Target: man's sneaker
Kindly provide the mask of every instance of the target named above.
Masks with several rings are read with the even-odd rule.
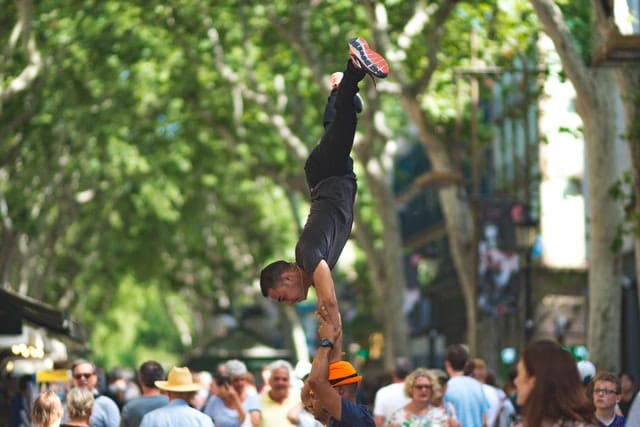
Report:
[[[378,53],[371,49],[363,38],[359,37],[358,38],[350,39],[348,42],[350,49],[350,53],[354,66],[363,70],[374,77],[385,78],[388,74],[389,69],[386,60]]]
[[[343,72],[334,72],[330,77],[330,88],[332,91],[338,89],[342,80],[343,76]],[[357,92],[354,96],[354,103],[355,109],[357,113],[361,113],[363,110],[363,100]]]

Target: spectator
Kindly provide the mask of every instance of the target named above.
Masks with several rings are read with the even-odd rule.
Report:
[[[631,405],[629,410],[628,417],[626,417],[627,425],[628,427],[640,426],[640,398],[636,398]]]
[[[222,383],[218,385],[217,395],[210,398],[205,407],[204,412],[211,417],[214,423],[218,427],[237,427],[243,425],[253,427],[258,427],[260,420],[260,415],[259,396],[256,394],[249,394],[246,386],[248,372],[245,364],[238,360],[230,360],[225,363],[225,371],[228,376],[229,383]],[[244,425],[246,418],[250,420]]]
[[[223,384],[229,383],[229,379],[225,364],[220,362],[217,366],[211,382],[209,386],[208,395],[207,399],[204,405],[205,409],[207,404],[211,398],[217,395],[220,388]]]
[[[375,394],[374,407],[373,411],[376,427],[382,427],[393,411],[397,410],[409,402],[411,398],[404,394],[404,380],[411,371],[411,365],[407,358],[401,357],[396,359],[395,365],[391,373],[392,383],[380,388]]]
[[[199,383],[203,385],[203,388],[197,392],[191,404],[195,408],[202,411],[210,395],[210,390],[213,379],[212,375],[207,371],[201,371],[196,373],[193,373],[194,381]]]
[[[444,402],[444,396],[447,389],[447,385],[449,378],[446,372],[440,369],[430,369],[437,379],[441,390],[440,397],[436,396],[433,400],[436,405],[443,407],[445,411],[449,417],[451,427],[460,427],[460,424],[458,420],[456,415],[455,408],[450,402]]]
[[[386,425],[390,427],[402,427],[407,425],[418,427],[451,427],[449,418],[443,406],[438,403],[441,396],[441,391],[440,384],[436,376],[430,371],[424,368],[418,368],[406,377],[404,384],[404,394],[410,398],[409,403],[394,411],[389,417]]]
[[[167,394],[170,402],[166,405],[145,414],[140,425],[142,427],[173,427],[177,426],[202,427],[214,427],[211,418],[196,409],[191,407],[188,402],[190,402],[198,391],[202,388],[202,384],[194,382],[192,375],[188,368],[184,367],[173,367],[169,373],[166,381],[155,381],[155,386]]]
[[[112,399],[116,404],[120,410],[120,412],[126,402],[126,396],[128,384],[124,369],[120,368],[114,368],[109,374],[107,378],[108,380],[108,384],[104,393],[108,397]]]
[[[376,426],[373,417],[365,406],[356,404],[357,387],[362,378],[351,364],[345,361],[330,362],[341,355],[342,341],[342,333],[340,324],[329,318],[329,311],[323,305],[318,312],[320,321],[318,335],[322,339],[312,363],[311,371],[302,393],[302,400],[307,408],[311,405],[311,411],[320,422],[325,421],[326,416],[330,417],[329,421],[331,426],[336,427],[371,427]],[[308,399],[312,392],[314,397]]]
[[[9,427],[30,427],[31,423],[30,416],[31,418],[31,403],[32,399],[31,386],[31,375],[24,375],[19,378],[18,385],[18,393],[11,399],[9,411]]]
[[[511,403],[515,410],[515,418],[517,419],[521,413],[520,407],[517,403],[517,390],[514,381],[517,375],[517,368],[514,364],[509,368],[507,381],[503,388]]]
[[[536,427],[546,425],[561,425],[565,427],[577,427],[594,426],[596,422],[593,412],[593,407],[585,395],[574,359],[567,351],[563,350],[559,344],[550,340],[538,340],[527,345],[518,362],[515,383],[517,390],[517,403],[522,406],[523,425],[527,427]]]
[[[487,416],[487,412],[489,408],[489,404],[485,396],[481,383],[475,379],[464,375],[464,370],[468,360],[468,353],[464,346],[460,344],[456,344],[448,346],[445,362],[445,369],[450,378],[447,384],[447,389],[444,398],[445,402],[451,403],[455,409],[456,415],[461,425],[465,427],[481,427],[486,424]]]
[[[123,408],[121,416],[121,427],[139,427],[140,424],[145,414],[165,405],[169,403],[168,397],[162,394],[155,384],[155,382],[164,380],[165,375],[162,367],[158,362],[152,361],[146,361],[139,367],[138,376],[138,380],[143,393],[140,397],[130,400]]]
[[[120,421],[120,412],[115,402],[108,397],[100,394],[96,388],[97,380],[95,365],[87,360],[81,359],[74,362],[71,369],[73,386],[87,390],[94,395],[95,400],[90,422],[90,427],[119,427]]]
[[[493,427],[509,427],[515,418],[515,409],[505,392],[490,382],[491,375],[483,359],[475,358],[471,360],[472,371],[471,376],[477,380],[482,384],[483,390],[489,404],[489,409],[487,413],[487,418],[488,426]]]
[[[595,414],[599,427],[624,427],[625,423],[624,416],[615,414],[616,405],[620,401],[621,395],[621,386],[619,378],[615,374],[607,372],[600,372],[592,379],[592,389],[593,403],[595,407]]]
[[[59,427],[62,418],[63,412],[62,402],[55,392],[48,390],[40,394],[33,403],[32,407],[31,418],[34,427]]]
[[[325,425],[319,422],[312,413],[306,410],[301,402],[298,402],[287,414],[287,418],[289,423],[297,427],[322,427]]]
[[[70,390],[67,394],[66,400],[67,406],[67,412],[68,420],[60,427],[86,427],[90,426],[90,420],[95,403],[94,395],[89,390],[76,387]]]
[[[282,360],[277,360],[269,364],[267,379],[268,388],[265,392],[260,394],[260,404],[261,416],[260,427],[281,427],[294,425],[288,420],[287,415],[290,410],[301,401],[299,392],[291,393],[290,377],[293,370],[289,362]]]
[[[636,383],[633,375],[627,372],[622,372],[619,376],[621,384],[621,399],[618,405],[620,409],[622,414],[627,417],[631,406],[634,400],[639,393],[637,389]]]

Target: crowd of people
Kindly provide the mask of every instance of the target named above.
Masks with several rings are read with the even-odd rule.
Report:
[[[186,367],[172,367],[167,374],[158,362],[146,361],[139,366],[136,380],[138,393],[109,393],[109,387],[100,390],[96,367],[88,360],[78,360],[71,365],[69,387],[62,393],[43,387],[30,405],[30,416],[9,422],[10,427],[147,427],[192,426],[215,427],[309,427],[332,426],[423,427],[601,427],[640,426],[640,393],[632,375],[626,372],[618,374],[594,369],[585,371],[579,367],[571,354],[554,341],[540,340],[531,343],[522,351],[516,366],[516,372],[503,387],[498,387],[492,374],[482,359],[469,357],[465,346],[456,344],[448,346],[443,368],[412,367],[408,359],[399,357],[391,373],[391,382],[376,389],[374,400],[367,405],[358,401],[362,376],[349,361],[330,362],[333,348],[321,347],[306,378],[300,378],[287,360],[276,360],[264,366],[258,382],[242,361],[233,359],[221,363],[211,372],[192,372]],[[326,318],[320,321],[319,332],[337,341],[341,330]]]

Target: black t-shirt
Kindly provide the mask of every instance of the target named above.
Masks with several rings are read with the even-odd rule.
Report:
[[[321,260],[325,260],[332,270],[350,235],[353,222],[353,209],[357,187],[356,180],[353,174],[342,176],[332,176],[321,181],[311,190],[311,205],[310,212],[295,250],[296,262],[309,276],[313,276],[313,272]]]

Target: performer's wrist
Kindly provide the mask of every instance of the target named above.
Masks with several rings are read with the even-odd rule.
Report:
[[[323,348],[333,349],[334,345],[334,341],[324,338],[325,339],[321,339],[319,345],[322,349]]]

